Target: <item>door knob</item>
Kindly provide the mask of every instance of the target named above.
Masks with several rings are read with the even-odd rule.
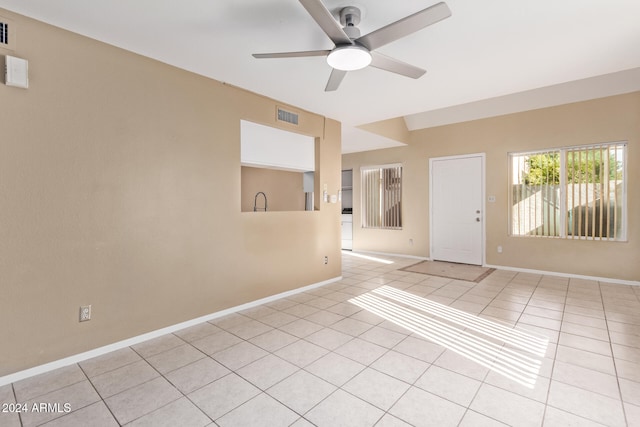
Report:
[[[480,210],[476,210],[476,214],[480,214]]]
[[[476,220],[476,222],[480,222],[480,218],[477,217]]]

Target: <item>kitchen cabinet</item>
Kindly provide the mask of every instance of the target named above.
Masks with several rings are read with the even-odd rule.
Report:
[[[341,214],[341,229],[342,249],[352,250],[353,246],[352,247],[353,237],[353,225],[352,214]]]

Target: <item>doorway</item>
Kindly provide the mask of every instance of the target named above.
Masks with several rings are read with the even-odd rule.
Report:
[[[353,249],[353,198],[352,194],[353,184],[353,170],[342,170],[341,178],[341,201],[342,205],[341,226],[341,235],[342,249],[351,250]]]
[[[429,159],[430,184],[430,259],[476,265],[484,265],[484,189],[485,175],[484,171],[485,155],[481,153],[468,155]]]

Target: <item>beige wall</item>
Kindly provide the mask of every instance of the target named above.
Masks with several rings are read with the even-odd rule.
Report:
[[[2,10],[0,14],[14,19],[19,34],[15,55],[30,60],[30,89],[24,90],[0,85],[0,98],[3,108],[0,118],[0,339],[0,372],[1,376],[284,291],[337,277],[341,275],[340,252],[339,205],[315,203],[321,209],[314,212],[273,212],[260,216],[240,213],[240,119],[274,126],[276,102]],[[318,138],[316,181],[337,189],[340,184],[340,123],[301,111],[299,132]],[[79,324],[78,308],[86,303],[93,306],[93,320]]]
[[[305,209],[305,200],[303,184],[303,173],[254,167],[242,166],[241,171],[241,210],[244,212],[253,212],[255,199],[257,192],[264,192],[267,199],[267,208],[269,212],[280,211],[297,211]],[[257,201],[257,208],[264,208],[264,199],[261,195]]]
[[[342,169],[354,168],[354,249],[429,257],[429,158],[474,153],[486,153],[486,195],[496,195],[496,203],[486,203],[486,263],[495,265],[636,281],[640,281],[640,185],[640,92],[618,96],[411,132],[410,144],[405,147],[343,155]],[[507,152],[530,150],[628,140],[628,242],[604,242],[514,237],[508,236]],[[369,165],[376,165],[397,162],[404,164],[403,213],[403,231],[361,229],[359,167]],[[503,254],[497,254],[497,245],[503,246]]]

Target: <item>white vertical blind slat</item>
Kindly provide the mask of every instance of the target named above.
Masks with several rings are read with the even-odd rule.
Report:
[[[401,218],[401,188],[402,166],[387,166],[364,168],[361,169],[362,192],[362,226],[366,228],[378,228],[399,229],[402,227]]]

